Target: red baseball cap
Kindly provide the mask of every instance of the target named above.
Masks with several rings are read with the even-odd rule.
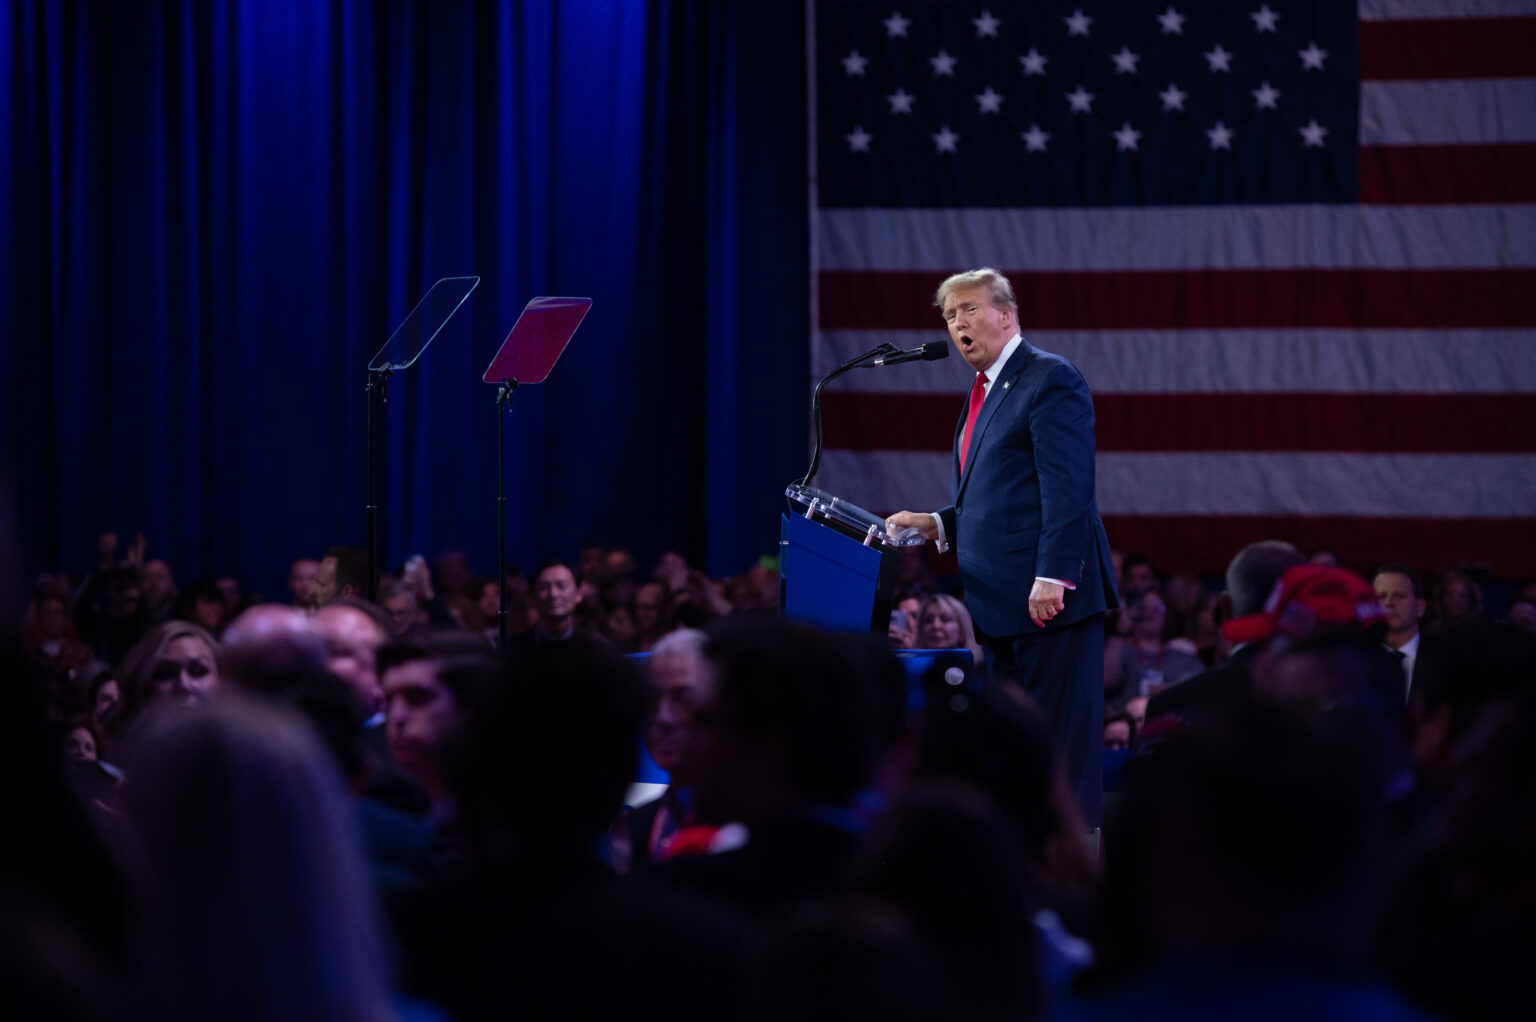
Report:
[[[1289,568],[1275,586],[1263,612],[1231,620],[1222,625],[1222,634],[1233,643],[1257,642],[1278,635],[1300,637],[1312,633],[1320,625],[1340,626],[1351,625],[1362,630],[1385,619],[1384,611],[1372,588],[1364,579],[1342,568],[1304,564]]]

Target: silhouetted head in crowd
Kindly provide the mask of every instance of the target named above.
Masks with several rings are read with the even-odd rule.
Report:
[[[788,914],[772,931],[754,958],[746,998],[751,1022],[838,1022],[859,1018],[878,1019],[882,1022],[923,1022],[946,1017],[936,948],[920,934],[908,914],[884,899],[864,894],[805,904]]]
[[[319,604],[317,593],[317,574],[319,562],[311,558],[301,558],[292,562],[287,583],[291,596],[293,606],[311,613]]]
[[[1507,622],[1529,633],[1536,634],[1536,600],[1530,599],[1521,594],[1518,594],[1510,600],[1506,614]]]
[[[316,599],[321,606],[341,596],[365,598],[369,595],[367,552],[360,549],[349,547],[332,547],[319,563],[316,574]]]
[[[416,590],[407,583],[400,581],[393,581],[385,584],[381,589],[379,595],[379,603],[389,619],[391,635],[398,638],[414,627],[424,624],[427,618],[418,601]]]
[[[589,861],[620,809],[634,777],[648,697],[636,665],[597,643],[579,638],[566,643],[540,643],[509,663],[503,673],[504,683],[495,686],[468,721],[452,756],[464,822],[476,854],[485,861],[510,858],[551,862],[561,869]]]
[[[320,635],[326,646],[326,667],[350,686],[365,714],[371,716],[383,710],[383,691],[380,685],[376,664],[376,651],[388,638],[388,623],[382,612],[373,605],[354,597],[341,597],[319,608],[312,620],[314,630]]]
[[[671,605],[664,587],[655,581],[640,586],[636,589],[633,604],[634,621],[642,649],[650,648],[671,628]]]
[[[214,702],[199,714],[154,714],[134,746],[124,804],[137,852],[133,859],[141,972],[153,1017],[177,1022],[218,1018],[290,1022],[392,1018],[383,942],[353,818],[336,768],[300,719],[260,703],[234,696]]]
[[[694,730],[698,778],[696,785],[698,814],[701,821],[754,823],[783,817],[810,805],[846,806],[868,781],[877,750],[881,695],[857,640],[778,618],[725,618],[704,650],[717,676],[714,698],[696,712]]]
[[[270,603],[253,606],[231,622],[224,633],[219,654],[220,673],[222,680],[250,691],[262,692],[278,685],[283,675],[288,672],[325,669],[327,650],[325,640],[312,626],[312,619],[294,606]]]
[[[1242,617],[1262,612],[1268,599],[1284,574],[1290,568],[1305,562],[1301,552],[1291,544],[1277,540],[1265,540],[1248,545],[1235,555],[1226,572],[1227,618]]]
[[[1337,632],[1368,635],[1378,642],[1385,636],[1385,613],[1372,587],[1357,575],[1341,568],[1305,564],[1287,568],[1260,612],[1234,617],[1222,626],[1222,634],[1233,643],[1264,643],[1267,652],[1279,652],[1289,644],[1306,637]]]
[[[1037,933],[1032,918],[1041,905],[1038,886],[1026,864],[1030,857],[1015,822],[981,791],[958,779],[916,783],[875,824],[854,866],[855,888],[900,907],[933,952],[940,982],[941,1018],[977,1020],[1022,1020],[1037,1017],[1044,1006]]]
[[[553,638],[566,638],[575,630],[577,609],[584,600],[575,576],[568,565],[552,561],[540,567],[533,576],[532,595],[539,614],[538,628],[547,636]]]
[[[1444,775],[1446,759],[1456,743],[1472,728],[1482,714],[1494,713],[1505,703],[1524,707],[1525,720],[1536,720],[1530,709],[1536,702],[1536,636],[1508,623],[1494,623],[1478,618],[1466,618],[1426,632],[1421,645],[1410,698],[1410,714],[1413,720],[1413,752],[1416,763],[1435,781]]]
[[[377,670],[384,693],[388,747],[397,764],[426,790],[434,805],[446,803],[452,794],[446,751],[447,745],[470,713],[489,693],[501,675],[481,637],[458,631],[424,631],[390,641],[377,651]]]
[[[1092,883],[1095,868],[1087,859],[1082,835],[1088,832],[1068,785],[1066,770],[1049,728],[1033,702],[1017,686],[988,684],[978,671],[961,677],[936,667],[924,677],[926,703],[920,777],[935,780],[957,779],[975,786],[992,799],[1018,829],[1030,866],[1054,888],[1082,886]]]
[[[647,749],[659,767],[668,772],[674,785],[687,786],[693,783],[695,771],[689,757],[694,712],[712,698],[715,685],[713,668],[703,655],[708,636],[702,630],[680,629],[665,636],[655,646],[645,665],[651,700],[645,731]]]
[[[1350,961],[1361,949],[1373,924],[1373,870],[1380,851],[1393,766],[1379,755],[1380,747],[1362,731],[1362,718],[1289,703],[1253,702],[1213,714],[1165,740],[1149,768],[1127,775],[1127,811],[1149,826],[1144,854],[1148,919],[1156,947],[1165,954],[1214,953],[1292,963],[1336,965]]]
[[[1125,750],[1131,748],[1134,742],[1135,727],[1130,715],[1123,711],[1106,713],[1104,720],[1103,737],[1103,748],[1108,751]]]
[[[1340,567],[1340,562],[1337,552],[1333,547],[1326,545],[1311,547],[1306,554],[1306,563],[1317,566],[1326,567]]]
[[[606,576],[607,547],[595,541],[587,541],[580,547],[577,566],[579,579],[583,583],[592,583],[599,587]]]
[[[152,704],[162,702],[189,705],[200,704],[218,688],[220,680],[217,663],[218,643],[204,628],[189,622],[171,620],[150,628],[125,655],[118,672],[125,689],[126,709],[125,724]]]
[[[152,615],[167,611],[177,596],[178,591],[170,568],[166,561],[156,559],[145,562],[139,572],[139,587],[146,612]]]
[[[1140,554],[1134,554],[1125,558],[1123,570],[1123,588],[1127,590],[1160,590],[1160,581],[1150,558]]]
[[[1465,572],[1457,569],[1449,569],[1441,575],[1436,588],[1434,604],[1435,622],[1440,625],[1483,615],[1484,605],[1481,589],[1473,578]]]

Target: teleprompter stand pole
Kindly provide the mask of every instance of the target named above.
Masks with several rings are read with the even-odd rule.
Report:
[[[367,558],[367,597],[371,603],[377,601],[377,581],[379,574],[379,509],[377,469],[376,405],[381,402],[387,403],[387,382],[393,370],[385,368],[369,371],[367,387],[367,499],[365,511]]]
[[[498,479],[498,558],[497,562],[499,597],[498,631],[498,648],[504,658],[510,654],[510,619],[506,586],[507,542],[507,509],[505,463],[505,421],[511,410],[512,402],[518,383],[514,378],[501,383],[498,389],[496,399],[498,414],[497,447]]]

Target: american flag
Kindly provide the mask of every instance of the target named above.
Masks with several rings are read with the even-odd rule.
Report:
[[[812,0],[811,19],[813,195],[813,377],[886,340],[904,349],[945,336],[931,294],[947,273],[991,264],[1013,279],[1026,340],[1075,362],[1096,394],[1098,502],[1115,549],[1150,554],[1160,567],[1219,573],[1239,546],[1262,537],[1336,547],[1348,564],[1406,560],[1428,570],[1463,561],[1488,563],[1499,576],[1536,576],[1536,0],[1249,0],[946,2]],[[949,502],[952,435],[972,373],[959,358],[852,373],[824,395],[826,450],[818,485],[874,510],[934,509]]]

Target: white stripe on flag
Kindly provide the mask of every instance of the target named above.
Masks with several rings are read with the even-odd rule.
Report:
[[[1390,454],[1242,453],[1110,453],[1097,457],[1098,504],[1103,515],[1332,515],[1416,518],[1429,517],[1501,518],[1527,515],[1536,502],[1536,457],[1524,455],[1394,455]],[[816,485],[873,511],[935,510],[950,503],[951,453],[871,452],[827,451]]]
[[[1536,141],[1536,78],[1418,82],[1407,81],[1363,82],[1360,97],[1360,141],[1364,144],[1457,144]]]
[[[1536,15],[1536,0],[1358,0],[1358,15],[1361,20],[1393,20]]]
[[[1536,332],[1509,330],[1346,330],[1026,331],[1026,339],[1037,347],[1066,357],[1081,369],[1094,393],[1222,393],[1229,392],[1398,393],[1536,393]],[[845,392],[964,394],[974,373],[954,354],[940,363],[912,363],[858,372],[830,385],[827,393]],[[886,341],[904,349],[947,338],[936,313],[934,331],[824,330],[815,349],[812,372],[819,379],[837,365]]]
[[[981,265],[1017,270],[1205,269],[1216,263],[1226,269],[1318,267],[1323,268],[1456,268],[1536,266],[1536,205],[1478,206],[1270,206],[1029,209],[821,209],[816,216],[820,267],[837,270],[933,270],[935,289],[944,274]]]

